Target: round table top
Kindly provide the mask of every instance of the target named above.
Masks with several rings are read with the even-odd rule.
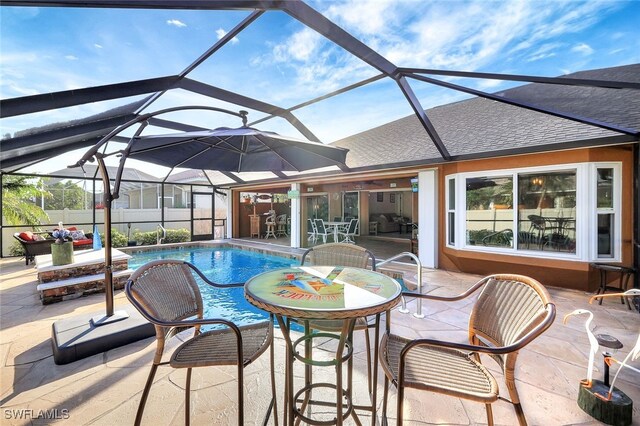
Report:
[[[259,308],[271,313],[300,318],[327,319],[347,319],[376,314],[392,308],[399,302],[401,294],[401,286],[395,279],[380,273],[360,268],[325,266],[301,266],[274,270],[263,273],[253,277],[245,283],[245,298],[251,303]]]

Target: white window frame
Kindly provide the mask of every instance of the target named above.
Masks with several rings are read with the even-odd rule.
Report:
[[[600,261],[617,262],[621,261],[622,235],[621,231],[622,185],[622,162],[598,162],[596,163],[573,163],[544,166],[460,173],[445,176],[445,246],[459,250],[495,253],[523,257],[548,258],[585,262]],[[517,229],[517,201],[518,176],[523,173],[568,171],[566,170],[576,170],[576,212],[580,212],[576,217],[576,253],[571,253],[518,249],[514,240],[514,248],[490,247],[467,244],[466,229],[466,178],[513,176],[514,200],[513,230]],[[597,248],[598,239],[597,228],[598,213],[606,213],[614,215],[613,257],[598,257]],[[597,171],[600,167],[613,169],[613,209],[597,209]],[[452,211],[455,216],[455,244],[449,244],[449,223],[448,216]],[[455,179],[455,210],[449,210],[449,182]]]
[[[590,209],[593,213],[588,226],[595,231],[595,237],[591,242],[590,247],[591,260],[596,261],[621,262],[622,234],[622,222],[621,218],[622,202],[622,176],[621,163],[611,162],[599,162],[597,163],[591,163],[589,171],[590,177]],[[598,236],[597,231],[599,214],[613,214],[613,256],[598,256]],[[613,169],[613,185],[612,190],[613,204],[613,208],[597,208],[597,169]]]
[[[449,190],[451,181],[454,181],[454,185],[455,191],[454,198],[459,192],[457,186],[456,175],[450,175],[445,178],[445,245],[448,247],[455,248],[457,243],[459,239],[458,228],[457,230],[458,214],[456,210],[458,205],[457,200],[454,200],[454,208],[450,210],[450,199],[451,195]],[[454,216],[454,241],[455,242],[451,243],[449,238],[451,230],[451,224],[449,220],[449,216],[452,212]]]

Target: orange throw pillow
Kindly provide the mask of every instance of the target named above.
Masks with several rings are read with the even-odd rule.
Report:
[[[20,233],[19,236],[22,239],[26,241],[33,241],[33,233],[29,231],[27,231]]]

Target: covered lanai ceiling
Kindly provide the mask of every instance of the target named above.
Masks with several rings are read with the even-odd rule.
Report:
[[[479,80],[499,80],[514,83],[535,83],[550,87],[606,90],[611,92],[640,93],[639,79],[608,78],[603,74],[574,75],[561,78],[451,70],[401,67],[340,27],[325,15],[331,16],[331,8],[318,11],[323,2],[315,2],[316,9],[303,1],[143,0],[72,0],[50,1],[3,0],[2,8],[18,6],[62,8],[61,12],[82,10],[76,8],[123,8],[135,10],[142,17],[154,10],[189,10],[201,13],[229,13],[235,21],[233,28],[218,33],[219,40],[209,46],[202,40],[197,41],[202,47],[201,55],[187,64],[167,66],[172,57],[157,58],[159,74],[132,81],[113,81],[87,87],[2,99],[0,103],[0,117],[4,120],[41,115],[43,124],[51,111],[89,111],[82,107],[103,108],[102,112],[13,134],[0,142],[1,172],[20,172],[49,158],[91,146],[118,126],[143,113],[154,111],[178,99],[189,104],[212,104],[234,110],[245,109],[249,111],[250,125],[267,130],[275,129],[284,134],[293,132],[312,141],[319,141],[317,126],[306,125],[302,116],[312,115],[317,105],[328,102],[330,108],[346,96],[357,96],[363,88],[373,85],[386,85],[388,93],[404,100],[404,111],[379,116],[380,122],[366,124],[371,128],[413,112],[414,132],[422,132],[421,143],[429,144],[429,162],[455,160],[458,155],[454,144],[438,126],[438,110],[426,110],[422,87],[445,89],[455,94],[453,101],[465,94],[538,114],[596,129],[597,135],[621,137],[617,141],[638,140],[638,129],[599,115],[596,110],[585,109],[577,111],[553,100],[536,98],[536,91],[514,89],[497,94],[478,89],[475,83]],[[326,80],[350,83],[342,85],[326,84],[327,91],[291,105],[292,96],[260,98],[260,88],[231,84],[238,89],[231,90],[224,83],[235,74],[233,69],[222,77],[227,50],[240,39],[255,42],[255,35],[243,37],[255,27],[271,23],[270,14],[286,14],[290,25],[301,26],[297,34],[313,43],[316,36],[325,37],[325,51],[313,52],[318,55],[343,55],[353,62],[353,76],[337,79],[331,70],[314,69],[310,72],[326,73]],[[215,125],[194,124],[193,117],[178,115],[165,118],[155,118],[148,124],[151,132],[164,133],[226,126],[239,127],[239,122],[215,120]],[[232,173],[208,172],[207,176],[214,185],[229,186],[273,178],[296,176],[296,172]],[[350,162],[355,169],[367,163],[356,160]],[[335,173],[338,168],[311,172],[316,173]],[[128,141],[126,136],[114,139],[114,144]],[[161,70],[174,68],[175,72],[162,75]],[[119,65],[132,68],[137,58],[131,58],[132,63]],[[336,108],[336,123],[340,122],[341,111]],[[65,165],[74,163],[76,159],[67,158]],[[392,101],[378,98],[381,105]],[[363,108],[376,106],[369,102]],[[134,30],[145,31],[144,25]],[[258,62],[259,56],[250,59]]]

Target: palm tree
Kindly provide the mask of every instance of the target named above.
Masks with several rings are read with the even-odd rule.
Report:
[[[48,192],[40,188],[35,184],[31,182],[25,176],[5,175],[2,178],[2,214],[6,225],[31,225],[36,226],[49,220],[48,215],[38,206],[33,202],[37,197],[50,196]]]

